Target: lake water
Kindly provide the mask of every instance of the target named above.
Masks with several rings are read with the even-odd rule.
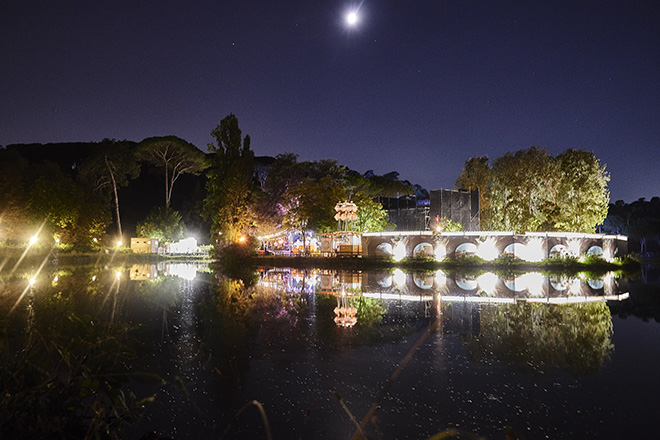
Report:
[[[116,438],[146,439],[149,433],[172,439],[236,438],[315,439],[350,438],[362,431],[370,439],[423,439],[451,429],[455,438],[597,439],[656,438],[660,429],[657,418],[660,387],[660,295],[657,271],[645,270],[639,279],[547,277],[536,273],[501,278],[494,274],[405,273],[275,269],[246,272],[243,280],[234,280],[201,264],[137,265],[127,269],[81,267],[42,273],[31,282],[28,274],[0,274],[0,299],[3,401],[0,416],[2,438],[27,438],[50,432],[67,432],[77,439],[92,431],[113,433]]]

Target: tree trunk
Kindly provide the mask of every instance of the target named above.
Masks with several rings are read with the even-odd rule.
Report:
[[[165,165],[165,207],[169,207],[170,200],[169,193],[169,184],[168,179],[169,175],[168,171],[167,162]]]
[[[118,196],[117,187],[115,178],[114,173],[108,162],[107,158],[106,156],[105,160],[112,182],[114,195],[116,212],[116,216],[118,228],[118,232],[120,239],[122,236],[122,230],[120,217]]]

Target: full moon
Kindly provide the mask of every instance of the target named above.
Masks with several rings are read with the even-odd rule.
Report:
[[[346,15],[346,21],[348,25],[353,26],[357,24],[358,20],[358,16],[356,12],[354,11],[350,12]]]

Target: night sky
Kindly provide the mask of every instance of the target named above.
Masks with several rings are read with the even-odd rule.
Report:
[[[451,188],[468,157],[488,155],[492,158],[534,145],[544,147],[554,156],[569,148],[592,150],[611,173],[611,201],[660,196],[660,4],[656,1],[606,1],[364,0],[361,4],[344,1],[217,1],[205,0],[55,1],[3,0],[0,9],[0,144],[95,141],[108,137],[138,141],[150,136],[177,135],[204,149],[211,140],[210,132],[229,112],[237,115],[243,134],[250,134],[256,156],[295,152],[303,160],[335,159],[360,173],[372,168],[379,175],[396,169],[402,178],[430,189]],[[353,27],[346,25],[345,14],[359,5],[360,21]]]

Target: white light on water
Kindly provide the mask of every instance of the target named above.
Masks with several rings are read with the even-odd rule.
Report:
[[[194,280],[197,274],[197,269],[195,265],[191,264],[173,264],[169,266],[169,274],[172,275],[177,276],[185,280],[189,281]]]
[[[496,286],[499,279],[498,276],[490,272],[488,272],[481,275],[477,278],[478,285],[481,290],[489,295],[491,295],[495,293]]]
[[[394,282],[398,287],[402,287],[405,285],[406,279],[406,275],[403,271],[399,269],[395,269],[393,273],[393,278]]]

